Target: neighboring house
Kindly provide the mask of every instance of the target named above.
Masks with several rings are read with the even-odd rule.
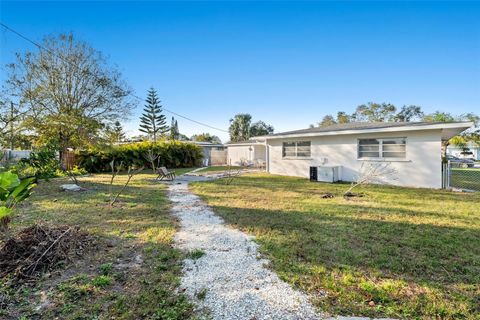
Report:
[[[222,165],[226,164],[226,148],[223,144],[207,142],[195,141],[190,141],[193,143],[198,145],[202,148],[204,157],[203,160],[203,165],[205,166],[218,165]]]
[[[469,142],[467,145],[467,149],[465,150],[462,148],[458,146],[454,145],[449,145],[447,148],[447,154],[450,155],[461,158],[472,158],[475,160],[480,160],[480,145],[477,144],[473,142]],[[468,151],[465,155],[464,151]]]
[[[237,142],[231,142],[227,144],[227,163],[233,165],[252,165],[257,166],[264,167],[266,162],[266,147],[265,143],[262,143],[255,140],[247,140],[249,141]]]
[[[390,167],[397,171],[394,176],[386,178],[379,183],[390,183],[395,185],[434,188],[442,188],[442,167],[441,163],[442,149],[442,143],[472,126],[473,122],[427,123],[423,122],[409,123],[351,123],[286,132],[253,138],[258,144],[266,144],[266,170],[273,174],[286,175],[304,177],[310,177],[311,167],[333,166],[337,168],[338,180],[347,181],[354,181],[360,172],[363,163],[382,162],[391,163]]]

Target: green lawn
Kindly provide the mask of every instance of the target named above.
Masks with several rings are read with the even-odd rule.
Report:
[[[196,172],[199,173],[212,173],[216,172],[225,171],[229,170],[229,168],[232,170],[238,170],[244,168],[240,166],[210,166],[208,167],[203,168],[200,170]]]
[[[63,225],[76,225],[99,240],[81,259],[70,265],[65,270],[61,268],[32,287],[24,287],[19,290],[8,289],[0,278],[0,296],[3,300],[0,310],[0,318],[24,319],[188,319],[192,313],[192,306],[183,295],[174,293],[178,285],[183,254],[171,246],[177,226],[169,211],[170,205],[166,197],[164,185],[152,182],[154,175],[145,172],[135,177],[112,209],[107,203],[109,175],[101,174],[80,178],[81,183],[88,191],[77,193],[59,192],[59,185],[69,181],[65,179],[55,179],[48,182],[40,182],[33,196],[22,205],[12,224],[13,231],[38,222]],[[126,175],[120,175],[115,183],[115,190],[119,190],[126,179]],[[39,304],[44,306],[38,311],[34,310]],[[192,169],[179,169],[180,173]]]
[[[176,176],[179,176],[192,171],[196,169],[197,168],[185,168],[169,169],[168,167],[168,171],[169,170],[175,171]]]
[[[319,308],[332,314],[367,316],[385,316],[409,319],[480,319],[480,193],[458,193],[436,190],[402,188],[383,186],[368,186],[357,189],[365,196],[345,200],[341,195],[349,186],[345,184],[331,184],[313,183],[304,179],[263,174],[253,174],[236,178],[229,186],[220,180],[192,184],[191,189],[206,200],[210,206],[230,224],[255,236],[261,247],[261,252],[272,261],[271,267],[286,281],[310,294],[313,302]],[[321,198],[327,191],[337,196],[332,199]]]
[[[475,190],[480,191],[480,168],[452,168],[451,175],[451,186],[459,188]]]

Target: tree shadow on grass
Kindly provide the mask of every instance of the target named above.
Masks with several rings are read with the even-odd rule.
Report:
[[[272,262],[272,266],[283,279],[313,294],[315,303],[322,308],[337,313],[373,316],[386,315],[395,317],[416,315],[451,318],[462,317],[480,312],[478,296],[480,277],[480,233],[478,229],[451,227],[442,227],[426,224],[417,224],[369,219],[357,219],[346,216],[294,211],[284,212],[212,205],[212,209],[224,217],[228,224],[254,235],[260,244],[260,249]],[[375,310],[366,303],[370,300],[387,308]],[[329,291],[325,298],[315,298],[316,292]],[[349,209],[349,206],[334,205],[335,210]],[[391,213],[399,214],[397,209]]]
[[[344,265],[359,269],[377,269],[386,275],[417,282],[431,282],[475,284],[480,283],[480,233],[478,229],[439,226],[377,220],[369,218],[357,218],[349,216],[295,211],[282,212],[268,210],[239,208],[213,205],[213,209],[226,219],[226,222],[258,236],[260,241],[268,247],[274,246],[288,248],[285,258],[310,263],[321,263],[329,267]],[[330,212],[334,210],[351,210],[351,205],[325,204],[324,208]],[[380,208],[382,214],[411,214],[397,209],[391,210]]]
[[[295,191],[299,189],[303,192],[312,192],[313,194],[320,194],[324,192],[336,192],[340,197],[349,188],[351,182],[326,183],[322,182],[311,182],[304,178],[280,176],[268,174],[250,174],[245,176],[237,177],[232,185],[236,185],[242,187],[252,187],[275,192],[289,190]],[[414,199],[423,199],[443,201],[455,201],[459,200],[476,204],[480,203],[480,193],[461,193],[438,189],[400,187],[388,185],[365,185],[360,188],[361,192],[372,192],[380,195],[391,194],[396,192],[406,194]],[[222,180],[210,182],[222,185]]]

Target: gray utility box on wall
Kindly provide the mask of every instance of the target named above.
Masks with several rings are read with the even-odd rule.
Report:
[[[341,167],[339,166],[320,166],[316,167],[310,167],[310,181],[329,182],[336,182],[340,180],[341,180]]]

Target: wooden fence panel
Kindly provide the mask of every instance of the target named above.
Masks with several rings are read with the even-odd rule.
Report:
[[[75,165],[75,155],[74,151],[65,151],[62,155],[62,163],[64,167],[68,170],[72,170]]]

